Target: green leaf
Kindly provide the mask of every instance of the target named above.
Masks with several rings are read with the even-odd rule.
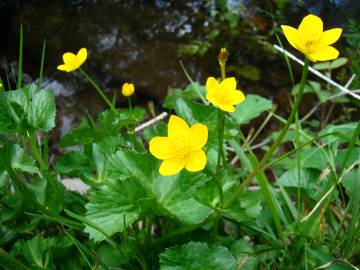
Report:
[[[125,146],[126,143],[124,138],[119,136],[116,137],[110,136],[104,138],[96,143],[92,143],[85,148],[85,153],[78,151],[70,152],[60,156],[55,166],[55,170],[60,173],[73,177],[79,177],[87,183],[92,184],[98,184],[104,182],[108,176],[107,172],[108,160],[117,150]]]
[[[101,244],[98,250],[98,255],[102,263],[103,264],[110,268],[110,269],[119,267],[124,264],[128,263],[133,256],[134,256],[136,249],[136,243],[135,241],[127,240],[122,243],[122,244],[115,247],[112,246],[107,243],[101,243]]]
[[[312,169],[300,168],[300,181],[298,181],[298,172],[297,168],[293,168],[281,175],[279,179],[278,178],[278,183],[283,186],[289,188],[297,188],[299,187],[304,189],[309,197],[315,200],[319,200],[323,194],[322,193],[327,189],[330,183],[326,178],[322,181],[319,179],[320,171]]]
[[[50,261],[50,253],[47,247],[46,242],[41,236],[36,235],[35,237],[28,241],[20,240],[14,244],[14,248],[18,254],[24,257],[28,264],[36,269],[40,268],[41,269],[55,269],[49,265]]]
[[[343,57],[341,57],[337,59],[336,60],[319,63],[314,65],[313,67],[319,70],[324,70],[335,69],[340,67],[344,65],[348,62],[348,59]]]
[[[222,214],[226,217],[234,220],[240,223],[246,220],[254,219],[260,215],[263,209],[261,205],[262,200],[262,196],[261,192],[257,191],[257,192],[244,191],[238,199],[233,203],[228,208],[222,209]]]
[[[307,81],[305,85],[304,92],[305,93],[313,93],[317,95],[320,102],[325,102],[330,95],[331,97],[331,93],[328,91],[322,89],[320,83],[313,81]],[[294,86],[292,90],[292,95],[294,95],[298,92],[300,85],[301,84],[298,84]]]
[[[28,107],[28,100],[24,92],[20,88],[20,90],[0,92],[0,132],[15,132],[20,131],[20,127],[23,121],[24,114]]]
[[[23,197],[21,193],[9,193],[2,197],[0,202],[1,208],[0,219],[1,223],[8,221],[12,221],[16,220],[16,216],[20,216],[23,212],[24,208],[23,207]]]
[[[203,173],[190,173],[184,170],[176,175],[164,177],[157,172],[160,165],[155,159],[148,154],[143,154],[132,151],[119,151],[111,158],[109,171],[111,171],[119,176],[130,176],[136,179],[137,182],[140,183],[149,196],[156,199],[160,206],[168,211],[168,215],[174,216],[184,223],[195,224],[201,223],[211,212],[211,208],[197,201],[194,197],[195,191],[209,180]]]
[[[251,120],[259,116],[264,112],[270,110],[272,107],[272,102],[269,100],[264,98],[257,95],[253,95],[249,94],[251,95],[246,95],[246,97],[245,101],[236,106],[236,111],[230,114],[231,118],[237,125],[249,123],[250,121]]]
[[[236,261],[235,259],[228,249],[222,246],[216,246],[210,247],[205,243],[199,243],[191,242],[182,246],[177,246],[166,249],[160,256],[160,270],[236,270]]]
[[[250,255],[254,252],[252,244],[242,239],[236,241],[232,244],[231,249],[232,252],[235,256],[237,260],[237,265],[242,265],[241,269],[244,270],[249,270],[258,269],[259,260],[254,256]]]
[[[0,155],[1,155],[5,158],[5,162],[6,162],[16,171],[20,171],[30,173],[32,174],[39,173],[39,171],[35,164],[35,160],[30,156],[26,156],[24,149],[22,149],[19,145],[15,144],[8,144],[1,148],[0,149]],[[0,169],[5,171],[5,167],[4,169],[0,163]]]
[[[176,88],[177,89],[171,89],[170,92],[165,99],[163,105],[164,108],[171,109],[175,109],[177,100],[181,99],[190,101],[199,98],[199,96],[195,88],[204,96],[206,93],[206,88],[196,83],[192,84],[191,84],[184,90]]]
[[[114,180],[110,179],[99,190],[92,193],[89,200],[90,202],[85,206],[87,210],[86,213],[86,218],[101,228],[110,236],[118,232],[122,232],[129,225],[136,221],[140,215],[141,211],[139,200],[146,197],[144,190],[140,186],[130,179],[120,180]],[[90,238],[99,241],[106,239],[105,235],[92,227],[87,225],[84,231],[90,234]]]
[[[29,190],[34,196],[39,203],[39,204],[44,205],[45,203],[46,197],[46,193],[47,181],[44,179],[35,179],[27,183],[26,184],[26,185]]]
[[[54,168],[57,173],[73,177],[79,177],[83,174],[88,175],[86,174],[91,174],[91,163],[87,156],[82,152],[78,151],[71,151],[73,152],[66,153],[60,156],[57,161]]]
[[[191,173],[184,171],[173,176],[165,177],[159,175],[158,171],[159,163],[147,153],[139,153],[129,150],[117,151],[109,160],[108,173],[108,179],[104,186],[101,187],[99,191],[94,191],[87,206],[87,212],[86,217],[110,235],[124,230],[123,219],[125,215],[126,219],[126,226],[136,221],[139,216],[149,213],[157,215],[162,215],[176,218],[182,222],[188,224],[199,224],[207,218],[212,212],[211,207],[205,205],[196,200],[194,196],[198,188],[203,185],[209,180],[204,174],[198,173]],[[102,234],[87,226],[87,232],[90,232],[90,236],[97,241],[105,239]]]
[[[304,168],[310,168],[317,169],[321,171],[325,169],[326,168],[328,164],[328,160],[324,152],[326,150],[314,147],[310,147],[301,151],[301,167]]]
[[[41,89],[35,84],[31,84],[24,88],[13,91],[0,92],[0,132],[20,132],[24,133],[27,131],[41,130],[46,132],[55,127],[55,117],[56,113],[55,98],[52,92]]]
[[[317,178],[319,174],[310,169],[300,169],[300,179],[298,182],[298,172],[297,168],[294,168],[282,174],[278,180],[278,183],[285,187],[300,187],[306,189],[311,189],[316,188],[316,182],[318,178]]]
[[[99,126],[99,129],[109,135],[115,135],[115,133],[119,131],[119,129],[128,126],[135,125],[144,119],[145,113],[145,108],[135,106],[131,112],[129,109],[121,108],[116,110],[116,113],[112,110],[108,110],[104,112],[100,113],[97,121]]]
[[[355,182],[360,181],[360,180],[356,171],[355,170],[351,171],[345,175],[344,176],[342,182],[341,182],[349,196],[355,192],[357,190],[353,188],[355,188],[357,183]]]
[[[67,147],[81,145],[89,144],[94,142],[98,142],[104,138],[104,135],[102,131],[98,130],[88,127],[80,127],[82,128],[77,128],[72,130],[63,136],[58,144],[62,147]]]
[[[324,135],[328,133],[336,132],[339,134],[337,135],[333,135],[323,138],[323,141],[331,146],[331,148],[335,151],[340,143],[344,143],[350,141],[357,124],[356,122],[351,122],[353,123],[349,123],[338,125],[328,124],[330,125],[325,126],[319,135]]]
[[[55,127],[55,121],[56,111],[55,98],[52,92],[39,89],[36,85],[32,84],[30,87],[25,89],[25,91],[28,89],[30,97],[30,104],[29,109],[27,112],[28,123],[35,129],[39,129],[43,131],[49,131]]]

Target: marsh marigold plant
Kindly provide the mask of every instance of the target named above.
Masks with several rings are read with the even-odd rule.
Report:
[[[325,61],[332,60],[337,58],[339,54],[338,50],[331,46],[330,45],[336,42],[339,38],[342,32],[342,28],[334,28],[323,32],[323,24],[322,19],[312,14],[305,17],[297,29],[290,26],[284,25],[281,26],[286,38],[293,47],[301,52],[310,60],[314,62],[319,61]]]
[[[228,112],[234,112],[235,108],[234,106],[244,101],[245,100],[245,96],[242,91],[236,89],[237,82],[234,77],[226,78],[220,83],[213,77],[208,77],[206,84],[206,91],[207,89],[206,99],[215,106],[220,108],[222,110]]]
[[[63,56],[63,60],[64,64],[59,65],[57,68],[57,69],[62,71],[71,72],[77,69],[86,61],[87,57],[87,49],[85,48],[81,48],[76,55],[74,53],[68,52],[64,53]]]
[[[184,168],[191,172],[195,172],[203,170],[206,164],[206,154],[202,149],[206,144],[208,137],[208,129],[205,125],[198,123],[190,127],[188,125],[183,119],[172,114],[168,123],[168,137],[163,137],[159,136],[152,138],[149,144],[149,149],[152,155],[163,161],[159,169],[159,173],[164,176],[168,176],[173,175],[179,172]]]

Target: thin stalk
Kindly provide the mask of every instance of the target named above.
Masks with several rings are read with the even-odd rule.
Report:
[[[45,164],[45,165],[48,169],[49,165],[49,160],[48,162],[49,156],[49,137],[48,133],[45,133],[44,136],[44,140],[43,145],[44,145],[42,150],[43,154],[43,160]]]
[[[297,186],[298,184],[297,192],[297,196],[298,212],[301,212],[302,207],[301,202],[301,152],[299,151],[296,152],[297,166]],[[295,118],[296,126],[296,138],[295,140],[296,148],[299,147],[300,143],[300,135],[301,125],[299,119],[299,115],[297,111]]]
[[[17,86],[19,90],[22,86],[22,74],[23,56],[23,27],[21,23],[20,28],[20,38],[19,51],[19,55],[18,72],[18,77]]]
[[[133,108],[131,98],[129,95],[128,100],[128,105],[131,117],[133,116]]]
[[[212,178],[215,182],[219,195],[219,207],[220,211],[216,211],[216,218],[214,222],[214,241],[216,241],[218,232],[218,227],[221,210],[223,207],[224,203],[224,199],[222,183],[220,176],[221,168],[221,163],[225,164],[226,160],[225,159],[223,146],[224,144],[224,138],[225,116],[225,112],[218,108],[217,120],[218,142],[218,152],[216,170],[215,177]],[[225,62],[221,63],[219,62],[221,73],[222,80],[225,80],[226,76],[225,66]]]
[[[83,250],[84,247],[83,246],[80,242],[65,230],[64,231],[64,232],[69,238],[77,248],[80,253],[85,261],[89,268],[89,269],[93,269],[92,266],[89,261],[84,251]]]
[[[208,103],[201,93],[199,89],[188,73],[181,60],[179,61],[181,68],[182,68],[185,75],[191,84],[194,88],[199,97],[203,103],[204,104],[208,104]]]
[[[224,80],[226,78],[225,65],[226,64],[220,64],[221,74],[222,80]]]
[[[101,228],[97,225],[91,221],[82,216],[75,213],[67,209],[64,209],[64,212],[71,217],[78,220],[84,224],[85,224],[103,234],[107,239],[108,243],[114,247],[116,247],[116,244],[106,232]]]
[[[45,55],[46,45],[46,39],[44,39],[42,51],[41,63],[40,68],[39,76],[38,87],[41,87],[42,82],[43,78],[44,68]]]
[[[221,161],[224,149],[223,150],[224,138],[224,131],[225,113],[220,109],[218,109],[217,123],[218,129],[218,153],[216,170],[216,174],[218,174],[220,170],[221,166]],[[223,162],[225,161],[224,159]]]
[[[355,232],[356,224],[357,219],[358,221],[359,211],[360,213],[359,205],[360,197],[356,191],[359,188],[355,188],[353,193],[350,199],[349,205],[353,205],[354,207],[350,210],[352,210],[352,217],[349,226],[349,230],[347,240],[345,245],[344,254],[346,256],[349,254],[351,245],[355,238],[356,238],[354,232]],[[358,121],[357,126],[350,141],[347,151],[343,160],[339,177],[337,184],[339,184],[339,180],[342,178],[344,173],[345,167],[349,159],[360,134],[360,121]],[[341,224],[345,221],[342,221],[346,218],[346,214],[341,222]],[[358,169],[358,177],[360,173],[360,169]],[[356,186],[359,187],[359,183],[357,182]],[[337,236],[339,232],[336,232],[335,236]]]
[[[284,51],[283,55],[288,69],[292,84],[293,88],[295,84],[295,82],[294,77],[291,66],[289,59],[289,58],[285,52]],[[282,44],[281,40],[277,34],[275,34],[277,40],[281,48],[284,50],[283,44]]]
[[[62,207],[64,204],[64,200],[63,195],[56,181],[51,174],[48,168],[47,163],[48,162],[44,162],[41,152],[39,150],[33,134],[29,134],[28,136],[28,140],[30,147],[31,152],[34,157],[37,161],[43,174],[51,186],[53,190],[61,205]]]
[[[103,91],[93,79],[81,68],[79,68],[79,69],[82,74],[86,79],[89,83],[90,82],[95,89],[105,102],[106,102],[110,109],[114,111],[115,112],[117,112],[115,108],[111,102],[106,96]]]
[[[287,132],[294,119],[296,113],[300,105],[308,73],[309,60],[306,58],[303,70],[300,84],[299,91],[296,98],[294,106],[287,121],[285,125],[282,129],[276,140],[264,156],[252,173],[246,178],[242,184],[238,186],[235,190],[230,196],[230,197],[226,202],[224,206],[225,208],[229,207],[234,200],[240,195],[243,190],[252,180],[258,172],[258,168],[262,167],[266,164],[273,154],[277,149],[281,143]],[[282,230],[280,224],[279,217],[277,212],[272,211],[273,218],[277,227],[279,234],[282,235]],[[276,209],[273,200],[266,201],[268,202],[270,209]],[[264,186],[268,187],[268,183]],[[267,193],[269,192],[265,191]]]

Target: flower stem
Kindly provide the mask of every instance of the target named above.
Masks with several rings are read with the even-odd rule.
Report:
[[[221,181],[219,177],[220,176],[221,162],[223,154],[224,133],[225,113],[219,109],[218,110],[218,153],[216,171],[215,175],[216,185],[218,189],[219,195],[220,208],[224,207],[223,206],[223,190]],[[223,160],[223,164],[225,162],[224,158]]]
[[[225,64],[220,64],[221,74],[221,75],[223,81],[226,77]]]
[[[131,98],[129,95],[128,100],[128,104],[131,117],[133,116],[133,110]]]
[[[33,134],[29,134],[28,136],[28,140],[30,147],[31,152],[39,164],[42,173],[49,183],[53,190],[62,208],[64,204],[64,200],[62,192],[59,187],[56,179],[54,179],[49,170],[47,164],[43,159],[42,155],[39,150],[34,136]]]
[[[104,93],[95,81],[81,68],[79,68],[79,69],[82,74],[86,79],[89,83],[90,82],[95,89],[102,98],[107,104],[110,108],[112,110],[115,112],[116,112],[116,110],[112,103],[110,101],[106,96]]]
[[[252,180],[259,172],[259,168],[263,168],[270,158],[280,145],[295,117],[300,105],[308,73],[309,60],[306,58],[303,70],[299,90],[297,94],[296,100],[289,117],[287,121],[274,143],[266,153],[261,161],[257,165],[255,169],[249,175],[237,188],[231,195],[230,197],[226,202],[224,206],[226,208],[230,206],[233,201],[237,199],[237,197],[241,194],[244,189]],[[276,211],[276,207],[273,200],[268,200],[267,202],[269,207],[271,211],[276,225],[280,235],[282,235],[281,227],[280,224],[279,217]],[[270,192],[269,190],[266,190],[266,193]],[[268,189],[268,184],[266,188]]]

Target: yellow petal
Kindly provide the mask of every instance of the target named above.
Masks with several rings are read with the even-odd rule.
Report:
[[[159,169],[159,173],[164,176],[168,176],[173,175],[177,173],[183,169],[185,165],[185,163],[184,159],[169,159],[163,161]]]
[[[82,48],[78,51],[77,56],[77,58],[79,66],[83,64],[87,58],[87,50],[86,48]]]
[[[220,86],[221,90],[226,91],[228,91],[236,89],[236,81],[234,77],[229,77],[231,78],[227,78],[223,80],[220,84]]]
[[[168,136],[172,138],[177,137],[187,137],[189,133],[189,128],[186,122],[181,118],[177,116],[173,115],[171,115],[169,120],[168,127]]]
[[[238,104],[244,101],[245,100],[245,96],[242,91],[238,90],[234,90],[236,91],[231,91],[229,94],[229,102],[234,105]]]
[[[314,15],[310,14],[304,18],[299,26],[298,30],[300,35],[305,42],[309,39],[313,39],[320,36],[323,30],[323,24],[322,19]]]
[[[229,104],[223,104],[221,103],[217,106],[222,110],[228,112],[233,112],[235,111],[235,107],[233,105]]]
[[[320,47],[326,46],[330,45],[334,43],[339,39],[342,32],[342,29],[340,28],[334,28],[323,32],[318,41],[317,45]]]
[[[205,98],[214,105],[216,106],[217,105],[216,100],[216,91],[208,91],[206,94]]]
[[[218,85],[218,81],[213,77],[209,77],[206,82],[206,87],[207,91],[215,91]]]
[[[299,49],[299,44],[301,44],[301,41],[299,37],[298,30],[292,27],[284,25],[281,25],[281,27],[283,31],[286,38],[291,45],[292,46],[297,49]]]
[[[190,137],[189,135],[190,146],[192,150],[198,150],[202,148],[206,143],[208,138],[208,130],[207,126],[198,123],[198,124],[193,125],[190,129]]]
[[[68,53],[64,53],[63,56],[63,60],[64,64],[68,64],[74,62],[76,58],[76,57],[73,53],[67,52]]]
[[[150,153],[158,159],[164,160],[165,159],[169,159],[173,157],[172,153],[172,149],[170,141],[168,137],[162,137],[158,136],[153,138],[152,138],[149,143],[149,149]]]
[[[203,170],[206,164],[206,156],[203,150],[198,150],[189,154],[186,160],[185,165],[186,170],[190,171],[191,172],[195,172]]]
[[[57,69],[63,71],[69,72],[69,70],[68,65],[64,64],[57,66]]]
[[[338,50],[333,47],[329,46],[328,46],[321,48],[310,54],[310,55],[309,59],[315,62],[316,61],[325,61],[332,60],[337,58],[339,54]]]

